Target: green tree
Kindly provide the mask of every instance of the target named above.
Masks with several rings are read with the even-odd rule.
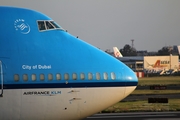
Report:
[[[123,49],[120,49],[121,54],[124,56],[137,56],[137,53],[135,48],[133,48],[128,44],[126,44]]]
[[[161,48],[163,49],[158,50],[158,55],[163,55],[161,56],[166,55],[170,55],[172,53],[172,49],[171,48],[164,46],[166,47]]]

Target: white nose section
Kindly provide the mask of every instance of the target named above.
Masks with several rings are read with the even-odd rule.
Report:
[[[130,86],[125,88],[124,99],[126,97],[133,92],[136,88],[136,86]]]

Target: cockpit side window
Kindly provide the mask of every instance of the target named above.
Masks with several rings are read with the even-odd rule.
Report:
[[[55,21],[50,21],[50,23],[54,25],[56,29],[57,27],[57,29],[61,27],[54,22]]]

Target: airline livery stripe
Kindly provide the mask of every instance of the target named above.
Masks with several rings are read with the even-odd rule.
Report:
[[[92,83],[46,83],[40,84],[42,83],[36,84],[6,84],[2,85],[5,87],[2,89],[22,89],[37,88],[69,88],[74,87],[72,88],[83,87],[118,87],[133,86],[137,86],[137,82],[126,82],[128,83],[124,82],[109,82],[99,83],[96,82]]]

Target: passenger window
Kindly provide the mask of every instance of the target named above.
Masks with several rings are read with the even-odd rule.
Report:
[[[47,22],[46,20],[46,25],[47,29],[55,29],[48,20]]]
[[[67,80],[69,79],[69,74],[67,73],[64,74],[64,79]]]
[[[48,74],[48,80],[53,80],[53,75],[52,74]]]
[[[93,77],[92,73],[88,73],[88,79],[91,80],[93,79]]]
[[[20,75],[16,74],[14,76],[14,81],[18,82],[19,80],[19,76]]]
[[[85,79],[85,74],[83,73],[80,74],[80,79],[83,80]]]
[[[104,80],[107,80],[108,78],[108,74],[105,72],[103,76],[104,76]]]
[[[26,81],[28,80],[28,75],[26,74],[23,75],[23,80]]]
[[[72,75],[73,80],[77,80],[77,75],[78,74],[74,73]]]
[[[38,21],[38,25],[40,32],[42,30],[46,30],[44,21]]]
[[[100,80],[100,73],[96,73],[96,80]]]
[[[41,81],[45,80],[45,78],[44,74],[40,74],[40,79]]]
[[[111,72],[111,78],[113,81],[116,77],[114,72]]]
[[[56,76],[56,80],[61,80],[61,76],[60,73],[57,73]]]
[[[36,81],[36,74],[32,74],[31,77],[32,81]]]

